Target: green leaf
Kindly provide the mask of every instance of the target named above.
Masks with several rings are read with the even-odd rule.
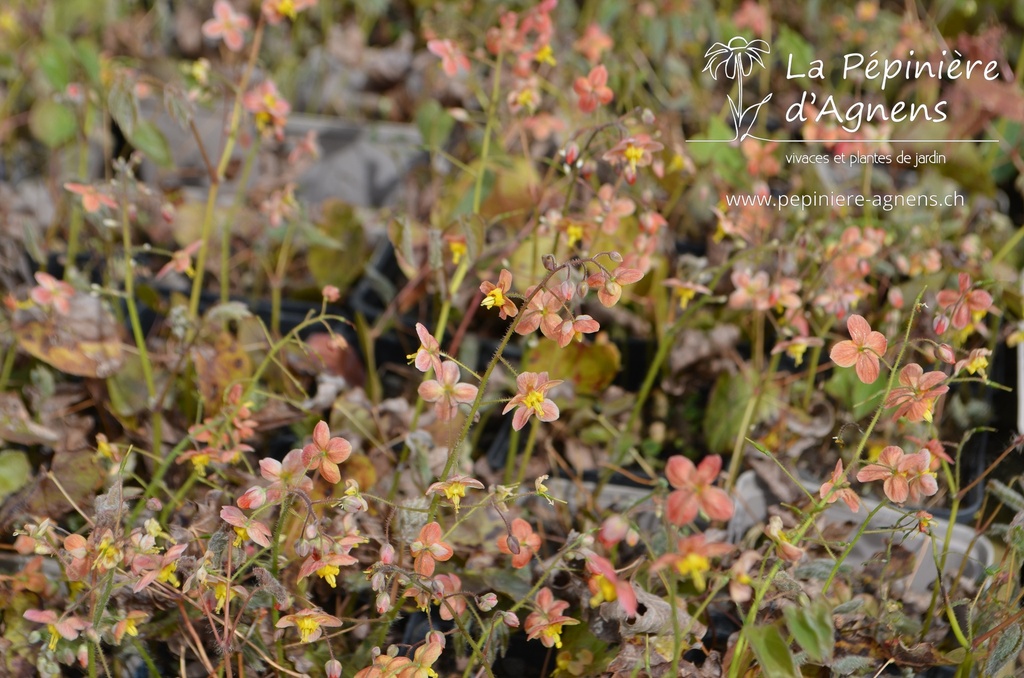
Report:
[[[19,490],[29,482],[32,470],[26,454],[22,451],[12,450],[2,450],[0,454],[0,500]]]
[[[81,38],[74,43],[74,49],[77,55],[77,59],[90,83],[94,85],[100,85],[101,69],[100,55],[94,42],[89,39]]]
[[[41,99],[34,104],[29,116],[29,126],[33,136],[50,148],[55,148],[69,142],[75,137],[77,130],[77,120],[73,111],[65,105],[46,99]]]
[[[153,122],[146,120],[142,120],[137,123],[132,133],[126,135],[133,146],[144,153],[153,162],[163,167],[169,167],[174,163],[169,146],[164,136]]]
[[[455,119],[435,99],[431,99],[417,109],[416,118],[416,123],[426,147],[432,150],[440,148],[447,140],[455,124]]]
[[[59,92],[63,92],[72,79],[72,65],[75,59],[74,52],[70,44],[64,37],[50,39],[40,45],[36,52],[36,64],[52,87]]]
[[[763,674],[775,678],[800,678],[793,656],[777,626],[756,626],[747,629],[747,637]]]
[[[740,431],[746,409],[751,398],[755,397],[759,377],[751,372],[745,371],[734,374],[724,373],[720,375],[713,389],[704,415],[703,428],[706,443],[712,452],[726,452],[731,450],[736,436]],[[774,413],[777,406],[777,397],[778,387],[769,382],[762,385],[765,390],[761,397],[760,401],[751,418],[750,426],[762,421]]]
[[[814,664],[830,664],[835,643],[834,638],[834,627],[831,614],[828,607],[824,602],[819,601],[808,607],[789,606],[784,609],[784,615],[789,629],[796,641]]]
[[[1010,660],[1018,655],[1024,645],[1024,634],[1020,624],[1010,624],[1000,636],[985,665],[984,675],[994,676],[998,674]]]
[[[860,420],[874,412],[880,403],[879,396],[885,391],[886,379],[880,378],[873,384],[864,384],[857,376],[853,368],[837,368],[832,371],[832,375],[825,384],[826,393],[836,399],[841,406],[851,414],[854,421]]]
[[[133,85],[122,77],[115,80],[109,92],[107,102],[109,111],[112,117],[127,138],[132,137],[139,115],[139,106]]]

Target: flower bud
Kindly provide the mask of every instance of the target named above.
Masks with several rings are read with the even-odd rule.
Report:
[[[514,555],[520,554],[521,550],[520,542],[515,536],[510,534],[506,539],[506,543],[508,547],[510,552]]]
[[[608,255],[610,260],[616,263],[622,263],[623,259],[622,255],[616,251],[611,251]]]
[[[433,643],[439,645],[443,648],[446,646],[446,638],[444,634],[436,630],[428,632],[425,638],[425,643],[429,644]]]
[[[380,592],[386,585],[386,578],[383,572],[378,571],[373,574],[370,579],[371,585],[371,589],[375,591]]]
[[[946,315],[936,315],[933,321],[933,329],[935,333],[940,335],[945,333],[949,327],[949,319]]]
[[[520,622],[516,614],[512,612],[508,611],[503,611],[499,613],[501,614],[503,623],[510,628],[517,628],[520,626]]]
[[[250,488],[240,497],[236,501],[236,505],[242,509],[256,509],[263,505],[266,501],[266,492],[265,488],[259,486]]]
[[[572,166],[579,158],[580,150],[576,142],[570,142],[563,151],[564,158],[567,165]]]
[[[330,659],[325,665],[325,673],[327,678],[340,678],[342,674],[342,667],[341,662],[335,659]]]
[[[388,612],[392,604],[390,596],[387,592],[380,592],[376,598],[375,606],[378,613],[382,615]]]
[[[553,271],[557,269],[557,264],[555,258],[553,254],[546,254],[542,256],[542,264],[544,268],[548,271]]]
[[[589,286],[586,281],[581,281],[576,288],[576,295],[581,298],[584,298],[589,292]]]
[[[951,346],[947,344],[941,344],[938,348],[938,357],[944,362],[948,364],[954,364],[956,361],[954,352]]]
[[[382,545],[380,552],[380,562],[386,565],[390,565],[394,563],[396,554],[394,547],[390,543]]]
[[[642,113],[641,117],[641,121],[646,125],[652,125],[656,120],[655,114],[649,108],[645,108]]]
[[[492,592],[476,598],[477,605],[481,611],[486,612],[492,610],[497,604],[498,600],[495,593]]]
[[[316,522],[312,522],[306,526],[304,534],[305,538],[311,540],[315,539],[318,535],[318,526]]]

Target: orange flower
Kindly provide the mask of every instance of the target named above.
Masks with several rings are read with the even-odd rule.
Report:
[[[934,401],[949,390],[948,385],[940,384],[947,378],[943,372],[932,371],[925,374],[922,367],[913,362],[901,369],[898,379],[901,386],[893,389],[885,402],[885,407],[897,407],[892,418],[895,420],[905,416],[910,422],[932,421]]]
[[[675,455],[669,459],[666,468],[666,477],[675,490],[668,496],[666,514],[673,524],[681,526],[689,524],[696,518],[698,511],[703,511],[712,521],[725,521],[732,517],[734,510],[733,501],[725,491],[713,486],[722,467],[722,458],[718,455],[706,456],[697,467],[685,456]]]
[[[457,514],[459,510],[461,498],[465,496],[467,488],[483,489],[484,485],[478,480],[462,474],[451,475],[447,480],[433,483],[427,490],[427,494],[439,492],[443,493],[453,504]]]
[[[707,543],[705,534],[699,533],[679,540],[675,552],[666,554],[655,561],[652,569],[656,571],[671,565],[681,577],[687,577],[691,578],[696,589],[701,593],[706,587],[706,575],[711,569],[711,559],[729,552],[733,547],[728,544],[716,542]]]
[[[250,27],[251,23],[248,16],[236,12],[230,3],[226,0],[216,0],[213,10],[214,18],[207,20],[202,26],[202,35],[212,39],[222,38],[227,48],[234,52],[240,51],[244,45],[245,33]]]
[[[578,620],[562,615],[565,609],[569,607],[569,602],[555,599],[550,589],[544,586],[538,593],[535,601],[537,609],[527,617],[524,628],[528,635],[528,639],[534,639],[539,638],[546,647],[554,647],[561,648],[562,644],[560,636],[563,626],[578,624]]]
[[[436,39],[427,41],[427,49],[442,60],[442,68],[448,76],[453,77],[461,71],[468,71],[472,68],[469,60],[459,47],[451,40],[447,39],[443,40]]]
[[[101,206],[106,206],[115,210],[118,206],[116,201],[112,198],[103,194],[94,186],[75,183],[66,183],[63,187],[67,190],[82,196],[82,205],[86,212],[91,213],[97,212]]]
[[[515,408],[518,408],[513,418],[513,428],[520,431],[526,424],[530,417],[536,414],[541,421],[548,422],[556,420],[559,416],[559,410],[556,404],[545,395],[548,390],[562,383],[562,380],[550,380],[547,373],[522,372],[517,378],[518,393],[508,402],[502,412],[504,414]]]
[[[878,463],[868,465],[858,473],[857,478],[860,482],[883,480],[883,491],[890,501],[900,504],[909,500],[918,502],[924,497],[934,495],[938,489],[936,479],[929,469],[931,458],[930,454],[926,449],[914,454],[905,454],[902,448],[895,446],[887,446],[880,453]]]
[[[861,315],[850,315],[846,325],[852,339],[842,341],[833,346],[830,355],[831,360],[841,367],[848,367],[856,365],[856,374],[863,383],[870,384],[877,380],[880,370],[880,358],[887,350],[887,340],[880,332],[872,331],[866,320]]]
[[[609,275],[602,271],[596,272],[588,277],[587,283],[591,288],[596,289],[600,303],[606,307],[611,307],[617,304],[621,297],[622,291],[622,285],[632,284],[643,278],[643,272],[637,269],[623,266],[619,266]]]
[[[614,44],[613,40],[605,33],[597,23],[592,23],[587,28],[582,36],[574,43],[573,48],[580,53],[591,63],[595,63],[599,61],[604,51],[612,47]]]
[[[414,570],[422,576],[428,577],[433,574],[435,567],[435,561],[446,561],[450,559],[454,552],[451,546],[442,540],[443,533],[440,525],[435,521],[427,524],[422,528],[416,541],[411,544],[410,549],[414,559]]]
[[[319,610],[309,609],[304,609],[296,613],[282,617],[276,624],[277,628],[297,627],[300,634],[300,642],[307,643],[315,641],[323,634],[322,627],[339,627],[343,624],[340,619]]]
[[[261,9],[263,14],[269,24],[274,25],[278,24],[286,18],[294,21],[298,12],[316,5],[317,0],[263,0]]]
[[[614,97],[613,91],[607,86],[608,74],[607,69],[601,64],[592,69],[586,77],[579,77],[575,80],[573,88],[579,98],[578,105],[581,112],[586,113],[593,112],[598,106],[609,103]]]
[[[524,567],[530,562],[534,554],[538,552],[542,544],[541,537],[534,532],[530,523],[521,518],[516,518],[512,521],[511,530],[511,536],[499,536],[496,543],[499,550],[505,554],[512,555],[512,566],[517,569]],[[514,542],[518,547],[518,551],[513,551],[508,542],[514,538]]]
[[[478,392],[478,387],[465,383],[459,382],[460,374],[459,366],[454,361],[444,361],[440,366],[441,370],[437,373],[438,379],[432,379],[422,382],[418,388],[418,393],[424,400],[435,404],[435,412],[439,421],[452,421],[457,413],[459,404],[470,404],[476,399]]]
[[[512,274],[506,269],[502,269],[499,276],[497,285],[488,281],[481,282],[479,289],[485,296],[481,305],[489,309],[497,307],[499,311],[499,318],[504,319],[518,315],[518,309],[512,299],[507,296],[511,286]]]
[[[38,271],[33,274],[38,285],[31,290],[30,297],[35,303],[44,308],[52,306],[59,315],[67,315],[70,311],[70,302],[76,292],[69,283],[57,279],[53,276],[43,271]]]
[[[943,290],[938,293],[936,299],[938,306],[943,309],[951,309],[952,324],[955,329],[963,329],[967,327],[974,315],[979,318],[986,313],[993,303],[992,295],[982,289],[970,290],[972,283],[969,275],[961,272],[958,277],[958,291]]]
[[[588,587],[592,594],[590,601],[591,607],[596,607],[604,602],[618,601],[628,616],[633,617],[637,612],[637,598],[632,586],[629,582],[618,579],[617,573],[609,560],[598,555],[592,555],[587,559],[586,568],[592,574],[588,580]]]
[[[438,341],[433,337],[423,324],[417,323],[415,327],[417,334],[421,344],[415,354],[408,355],[406,359],[413,360],[416,368],[420,371],[425,373],[433,367],[435,374],[441,374],[440,346]]]
[[[352,448],[348,441],[340,437],[331,437],[328,424],[324,421],[320,421],[314,428],[312,443],[305,446],[302,450],[302,460],[308,470],[319,468],[321,475],[329,482],[333,484],[340,482],[341,477],[338,465],[347,460],[351,454]]]
[[[842,460],[840,458],[837,462],[830,480],[822,484],[819,491],[820,497],[830,504],[833,503],[838,499],[842,499],[853,512],[858,512],[859,508],[859,498],[855,492],[850,488],[848,483],[842,480],[843,468]]]

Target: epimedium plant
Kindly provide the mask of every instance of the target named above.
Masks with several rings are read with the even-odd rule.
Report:
[[[616,101],[628,88],[613,37],[595,20],[569,39],[559,35],[556,0],[501,12],[475,37],[423,31],[434,69],[465,90],[461,106],[428,109],[465,126],[465,146],[429,145],[438,167],[426,203],[393,220],[389,233],[410,281],[406,291],[434,301],[415,331],[403,392],[388,398],[378,383],[372,340],[397,314],[385,313],[375,327],[331,313],[342,292],[328,284],[319,308],[282,334],[279,305],[303,198],[285,183],[263,201],[267,224],[286,228],[268,275],[276,292],[269,326],[231,298],[233,220],[219,215],[235,145],[249,142],[244,178],[260,144],[282,140],[292,105],[258,67],[264,41],[315,9],[315,1],[262,0],[258,10],[216,0],[200,32],[223,50],[229,104],[220,156],[202,146],[209,184],[196,241],[164,256],[164,274],[186,275],[192,286],[156,328],[143,327],[138,238],[151,193],[133,160],[118,162],[109,183],[61,182],[75,203],[66,257],[73,266],[84,218],[103,228],[110,257],[102,285],[38,271],[33,285],[6,296],[7,319],[17,344],[6,351],[0,392],[21,378],[14,365],[33,361],[25,381],[39,413],[48,399],[73,409],[53,371],[84,378],[97,419],[62,428],[63,442],[15,410],[18,443],[55,449],[51,465],[16,499],[18,570],[2,576],[7,669],[52,676],[75,664],[90,675],[113,675],[142,663],[151,674],[385,676],[492,675],[516,633],[546,652],[542,672],[563,675],[801,675],[820,669],[844,676],[955,665],[962,676],[1011,670],[1024,640],[1018,627],[1021,494],[1013,483],[992,482],[994,502],[1018,513],[1001,529],[987,503],[977,522],[1006,543],[1000,564],[983,562],[984,582],[958,576],[951,531],[929,511],[944,493],[954,522],[971,481],[961,474],[966,440],[946,442],[953,392],[964,385],[993,386],[986,373],[1015,298],[1005,266],[1013,247],[990,249],[996,223],[951,244],[911,223],[907,213],[813,213],[791,219],[765,208],[717,206],[706,257],[677,257],[671,224],[685,193],[710,180],[717,191],[762,190],[782,171],[773,143],[747,139],[716,157],[692,157],[673,117]],[[679,370],[722,353],[731,367],[713,370],[703,428],[709,454],[698,460],[674,453],[661,404],[688,387]],[[637,394],[620,395],[604,376],[620,359],[606,335],[626,331],[659,337]],[[741,535],[727,531],[746,499],[734,490],[747,461],[790,493]],[[129,122],[138,85],[121,72],[119,89],[84,103]],[[485,431],[496,420],[511,430],[504,468],[491,468],[478,450]],[[494,354],[472,363],[458,348],[478,328],[496,338]],[[864,564],[851,555],[887,515],[885,549]],[[688,350],[688,342],[720,324],[737,328],[721,345]],[[625,501],[611,497],[613,472],[636,476],[642,489]],[[197,88],[183,100],[202,100],[213,66],[196,62],[187,72]],[[837,500],[866,521],[844,529],[829,519]],[[576,466],[585,448],[600,474],[585,485]],[[913,586],[925,560],[939,575],[924,594]],[[309,136],[293,147],[293,165],[317,153]],[[215,272],[220,303],[204,311],[201,302]],[[275,446],[268,434],[284,421],[294,435]],[[952,209],[941,217],[962,227],[968,217]],[[902,547],[918,534],[927,541],[915,554]],[[747,178],[730,171],[738,153],[746,162]],[[730,20],[757,25],[755,8]],[[1015,438],[995,463],[1020,447]],[[819,471],[808,482],[800,465]]]

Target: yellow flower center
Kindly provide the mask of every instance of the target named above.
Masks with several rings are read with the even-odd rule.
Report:
[[[190,459],[197,474],[206,475],[206,468],[211,462],[210,454],[202,453],[194,456]]]
[[[246,528],[237,526],[233,528],[236,534],[236,537],[233,543],[233,547],[239,547],[243,544],[243,540],[247,538],[247,533]]]
[[[540,391],[532,390],[524,398],[523,403],[526,407],[531,409],[539,416],[543,414],[543,409],[542,404],[544,400],[544,396]]]
[[[214,591],[217,602],[215,610],[216,613],[220,613],[227,599],[228,593],[228,588],[226,583],[218,583],[214,585]]]
[[[134,619],[126,619],[125,622],[124,633],[128,635],[133,637],[138,636],[139,631],[138,630],[136,623]]]
[[[158,576],[158,581],[162,583],[169,583],[173,586],[178,587],[180,583],[175,573],[177,568],[177,561],[173,561],[162,568]]]
[[[301,617],[296,620],[296,625],[300,633],[301,642],[310,642],[310,638],[315,631],[320,627],[318,623],[314,618],[306,616],[308,617]]]
[[[687,308],[689,302],[695,298],[696,294],[696,290],[691,288],[679,288],[680,302],[680,308],[683,309]]]
[[[542,636],[552,639],[555,647],[560,649],[563,646],[560,638],[560,634],[562,630],[563,623],[557,623],[549,626],[541,631]]]
[[[978,356],[972,359],[966,364],[965,369],[972,375],[980,371],[984,375],[985,371],[989,364],[987,357],[983,356]]]
[[[457,265],[467,253],[468,249],[466,243],[459,241],[450,241],[449,246],[452,256],[452,263]]]
[[[55,625],[51,624],[47,624],[47,628],[50,634],[48,646],[49,650],[51,651],[55,650],[57,644],[60,637],[59,633]]]
[[[807,345],[802,343],[795,343],[786,348],[786,353],[793,358],[796,366],[800,366],[802,363],[804,355],[807,349]]]
[[[534,58],[539,63],[545,63],[554,66],[557,62],[553,55],[553,51],[550,45],[544,45],[537,53]]]
[[[930,423],[933,421],[933,410],[935,399],[931,398],[924,401],[925,406],[925,410],[923,414],[924,420]]]
[[[337,583],[336,578],[340,571],[339,566],[330,565],[326,565],[316,570],[317,575],[326,580],[332,588],[336,588]]]
[[[535,97],[532,89],[527,88],[520,91],[516,98],[516,102],[521,106],[532,110],[535,105]]]
[[[569,240],[569,245],[573,246],[577,243],[581,242],[583,238],[584,232],[582,225],[576,223],[572,223],[566,228],[566,233]]]
[[[444,488],[444,493],[447,498],[453,502],[456,512],[458,512],[460,508],[460,499],[466,495],[466,487],[462,482],[454,481]]]
[[[97,556],[92,568],[113,569],[121,559],[121,552],[111,538],[107,537],[102,540],[97,550]]]
[[[624,156],[632,169],[635,170],[637,165],[642,159],[644,155],[644,150],[632,144],[628,144],[624,152]]]
[[[710,560],[705,556],[695,553],[691,553],[676,561],[676,568],[679,574],[684,577],[691,577],[697,590],[702,592],[705,589],[706,583],[703,575],[710,570]]]
[[[493,308],[496,306],[500,308],[505,304],[505,298],[503,292],[500,287],[496,287],[487,294],[481,303],[481,305],[489,309]]]
[[[293,0],[280,0],[277,10],[280,14],[287,17],[292,20],[294,20],[296,16],[296,9]]]
[[[617,600],[617,593],[614,583],[601,574],[596,574],[594,580],[598,591],[591,597],[590,602],[591,607],[596,607],[603,602],[612,602]]]

